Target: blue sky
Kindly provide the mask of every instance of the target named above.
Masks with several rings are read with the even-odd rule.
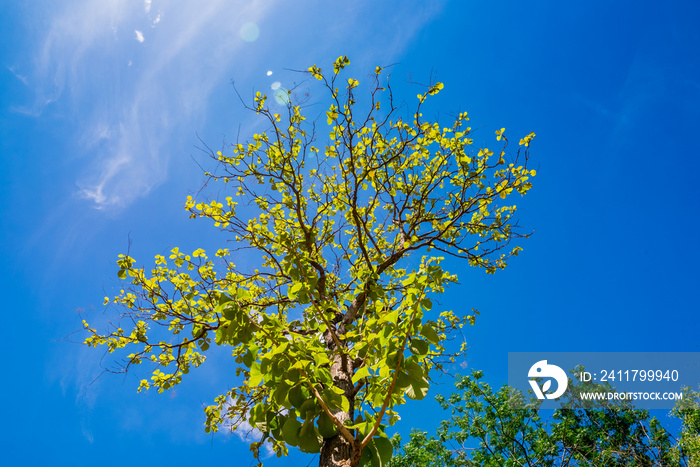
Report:
[[[476,144],[491,145],[494,131],[504,126],[513,138],[535,131],[532,162],[538,173],[532,191],[519,203],[520,223],[536,233],[522,245],[526,250],[504,271],[490,277],[456,262],[452,268],[462,280],[440,299],[442,306],[466,314],[473,306],[482,311],[476,325],[464,332],[471,349],[460,366],[483,369],[494,386],[505,382],[508,351],[700,351],[698,217],[699,211],[697,129],[700,122],[700,31],[697,27],[698,7],[692,2],[582,2],[452,1],[418,2],[225,1],[189,2],[87,0],[55,2],[3,2],[0,6],[0,140],[3,168],[0,172],[5,333],[0,345],[4,356],[1,448],[8,462],[26,464],[50,461],[57,465],[174,463],[222,461],[246,466],[252,459],[237,435],[205,435],[202,408],[226,388],[230,368],[221,352],[171,394],[135,393],[141,374],[97,376],[110,359],[76,344],[82,316],[102,317],[102,298],[119,289],[115,259],[131,245],[131,255],[143,262],[178,245],[183,250],[215,248],[226,240],[205,223],[189,220],[181,205],[202,185],[200,139],[215,148],[257,128],[236,98],[231,81],[245,94],[268,91],[275,81],[288,88],[302,78],[288,70],[327,65],[345,53],[352,61],[350,73],[362,78],[377,65],[391,65],[395,92],[410,101],[417,92],[408,81],[427,81],[432,74],[446,85],[434,104],[446,123],[450,112],[469,111]],[[433,428],[442,415],[429,400],[407,406],[399,429]],[[306,465],[310,457],[294,456],[269,465]],[[451,392],[450,379],[443,379],[428,395]]]

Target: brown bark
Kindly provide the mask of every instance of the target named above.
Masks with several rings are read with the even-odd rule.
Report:
[[[358,464],[352,464],[352,460],[353,446],[341,435],[339,434],[331,438],[324,439],[321,449],[319,463],[319,467],[354,467]]]
[[[359,443],[351,442],[339,432],[331,438],[324,438],[320,454],[319,467],[356,467],[359,463],[360,458]],[[354,421],[354,390],[352,382],[352,376],[354,372],[353,365],[353,361],[344,354],[338,352],[335,356],[331,364],[330,369],[335,385],[343,390],[349,403],[349,410],[345,412],[341,410],[334,411],[334,416],[342,423]],[[350,430],[353,435],[355,430]]]

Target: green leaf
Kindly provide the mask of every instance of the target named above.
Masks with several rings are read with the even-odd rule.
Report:
[[[231,300],[223,305],[223,316],[228,320],[236,320],[238,316],[240,310],[236,303]]]
[[[240,300],[244,301],[250,299],[251,296],[249,292],[245,289],[239,287],[236,292],[237,292],[237,296]]]
[[[397,390],[406,390],[410,385],[414,379],[404,372],[399,370],[396,380],[396,384],[395,386]],[[375,406],[380,406],[383,402],[383,398],[384,400],[383,394],[378,394],[379,397],[374,400]]]
[[[218,346],[219,345],[223,344],[225,337],[225,335],[227,328],[223,327],[219,327],[216,332],[215,335],[215,342]]]
[[[260,363],[256,362],[250,367],[250,376],[247,384],[251,387],[256,387],[261,383],[263,379],[263,375],[261,372]]]
[[[274,398],[276,403],[281,406],[287,406],[287,398],[289,390],[289,386],[283,381],[279,381],[274,393]]]
[[[421,400],[427,395],[429,387],[429,382],[424,377],[420,380],[412,380],[405,392],[407,396],[411,399],[417,400]]]
[[[255,359],[256,355],[251,348],[248,348],[248,349],[242,358],[243,363],[246,367],[250,368],[253,363]]]
[[[356,371],[352,378],[352,383],[355,384],[362,379],[368,377],[370,374],[369,367],[365,366],[360,368],[360,369]]]
[[[404,286],[408,286],[414,283],[416,278],[416,274],[415,273],[411,273],[409,276],[409,277],[402,281],[402,285]]]
[[[404,366],[404,370],[412,379],[417,380],[421,380],[424,376],[424,371],[420,364],[416,361],[416,357],[413,356],[406,359]]]
[[[330,359],[328,357],[326,353],[319,352],[314,354],[314,360],[317,367],[318,367],[329,364],[330,363]]]
[[[393,447],[389,439],[382,437],[376,437],[365,447],[371,452],[371,463],[372,467],[384,467],[388,466],[393,454]]]
[[[318,412],[319,412],[319,408],[314,397],[313,397],[306,400],[299,409],[299,413],[304,417],[315,417]]]
[[[310,303],[309,295],[308,294],[306,290],[301,290],[298,295],[297,299],[300,304],[306,304]]]
[[[288,289],[287,295],[290,300],[295,300],[297,296],[299,291],[301,290],[303,286],[303,282],[296,282],[290,287]]]
[[[280,440],[284,439],[283,429],[284,425],[289,418],[283,415],[278,415],[270,426],[272,435],[275,439]]]
[[[120,279],[126,279],[127,276],[126,271],[127,270],[121,269],[120,269],[117,274]]]
[[[299,446],[299,432],[302,426],[302,424],[295,418],[288,418],[284,424],[282,430],[283,438],[286,443],[295,446]]]
[[[226,294],[222,292],[221,292],[219,296],[219,302],[218,300],[219,305],[222,305],[232,300],[233,299]]]
[[[307,399],[308,396],[305,394],[301,385],[296,385],[289,390],[289,400],[294,407],[299,408],[302,406]]]
[[[410,343],[410,349],[413,354],[417,356],[423,356],[428,354],[429,350],[429,343],[421,339],[413,338]]]
[[[324,411],[319,417],[317,421],[319,434],[324,438],[331,438],[337,434],[337,428],[333,422],[327,414]]]
[[[298,445],[300,450],[307,453],[316,453],[320,452],[321,445],[322,441],[316,432],[316,428],[313,422],[313,419],[307,419],[302,426],[299,432],[299,441]]]
[[[422,326],[421,330],[421,334],[432,343],[437,345],[440,341],[437,333],[434,328],[429,324],[427,323]]]
[[[394,324],[397,324],[400,310],[397,308],[392,311],[391,312],[386,314],[383,319]]]

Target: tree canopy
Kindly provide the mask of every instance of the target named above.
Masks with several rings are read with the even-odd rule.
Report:
[[[127,369],[142,362],[153,365],[151,378],[142,380],[139,389],[167,390],[180,383],[191,370],[203,364],[211,344],[230,347],[236,366],[230,385],[206,410],[206,432],[215,431],[222,425],[235,429],[246,421],[262,433],[262,439],[250,446],[256,456],[263,442],[270,442],[278,456],[286,453],[289,445],[320,456],[320,465],[387,465],[393,449],[384,429],[399,420],[398,407],[409,399],[425,398],[433,373],[462,350],[446,346],[450,334],[475,318],[433,308],[433,299],[458,279],[441,265],[446,257],[460,258],[490,274],[505,267],[509,258],[522,250],[514,241],[522,236],[513,217],[517,207],[510,199],[528,192],[535,172],[526,166],[533,132],[523,137],[514,151],[509,151],[505,128],[495,132],[496,151],[474,145],[466,111],[458,114],[448,127],[424,118],[423,105],[444,88],[438,81],[424,86],[411,112],[396,105],[386,71],[377,66],[365,89],[356,78],[340,78],[350,60],[339,56],[328,73],[315,66],[308,68],[309,80],[324,89],[329,103],[323,119],[308,121],[303,107],[289,91],[283,106],[268,105],[267,96],[257,92],[248,108],[265,120],[268,129],[213,155],[217,168],[206,174],[208,186],[217,186],[223,197],[186,198],[185,207],[192,218],[208,218],[231,242],[211,254],[200,248],[189,254],[174,248],[168,258],[157,254],[154,267],[146,269],[128,255],[119,255],[119,276],[127,285],[117,296],[104,301],[120,306],[122,321],[130,326],[99,331],[83,323],[90,334],[84,342],[91,346],[105,345],[109,352],[124,351]]]
[[[574,385],[571,379],[561,408],[552,411],[550,417],[544,418],[539,409],[541,402],[533,397],[528,400],[504,384],[497,392],[482,380],[483,372],[475,370],[470,376],[458,377],[455,383],[457,391],[448,397],[437,396],[438,402],[449,414],[437,430],[437,436],[428,437],[427,431],[412,430],[409,441],[402,445],[400,436],[396,435],[392,439],[397,452],[389,465],[395,467],[491,466],[571,467],[575,466],[606,467],[640,466],[649,467],[692,467],[700,465],[700,393],[686,387],[671,414],[682,422],[678,435],[674,436],[658,419],[645,410],[636,409],[628,402],[584,401],[575,394],[582,392],[606,392],[611,390],[610,386],[591,382]],[[521,401],[514,404],[514,398]]]

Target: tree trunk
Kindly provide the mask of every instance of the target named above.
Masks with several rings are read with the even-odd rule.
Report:
[[[352,464],[353,450],[352,445],[341,435],[339,434],[331,438],[325,438],[321,447],[319,463],[319,467],[354,467],[358,464]]]
[[[320,453],[319,467],[356,467],[359,463],[361,453],[356,451],[355,446],[349,441],[348,441],[339,431],[336,435],[330,438],[324,438]],[[334,412],[335,417],[342,423],[354,421],[354,390],[352,382],[352,376],[354,372],[352,360],[341,354],[335,356],[331,364],[330,369],[335,385],[343,390],[349,403],[349,409],[347,413],[340,410]],[[350,433],[354,433],[353,429]]]

